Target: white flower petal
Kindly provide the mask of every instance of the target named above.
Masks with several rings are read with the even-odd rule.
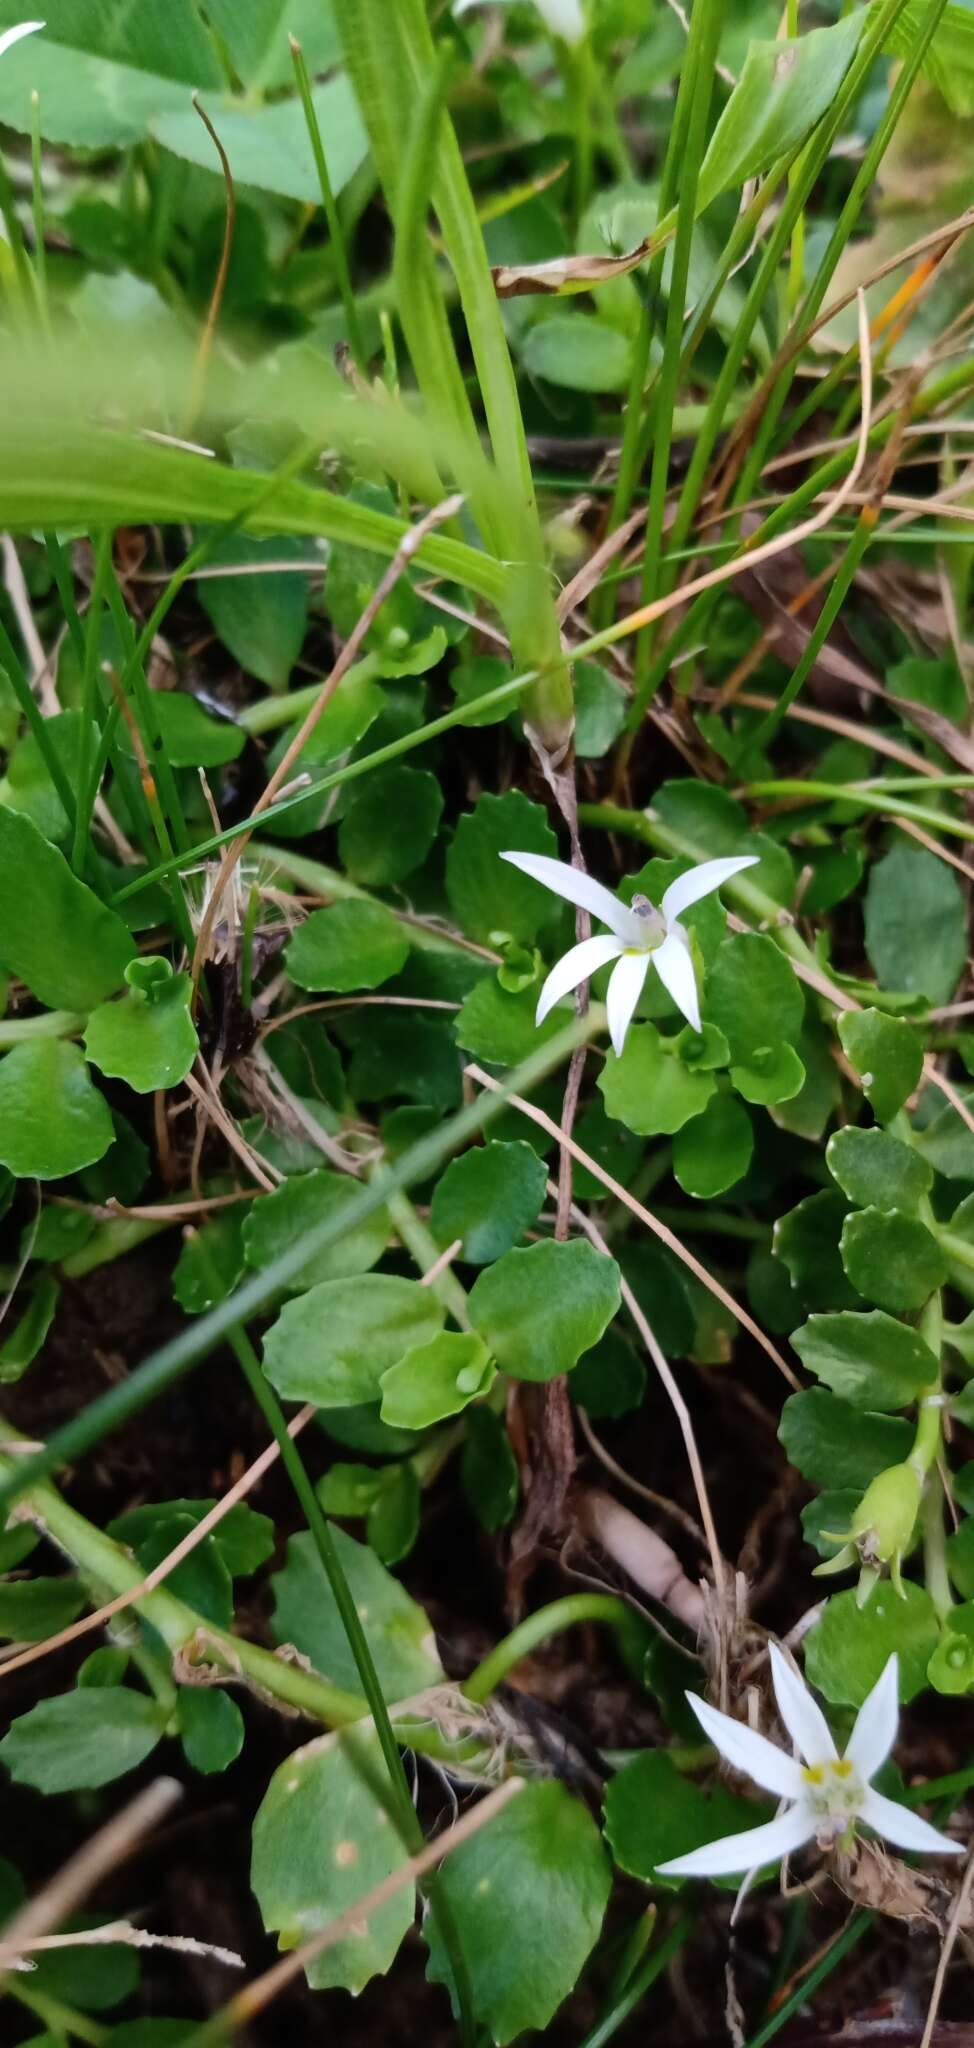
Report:
[[[607,992],[607,1011],[611,1040],[617,1056],[621,1056],[626,1036],[643,988],[651,957],[647,952],[640,953],[623,953],[612,973]]]
[[[698,1032],[702,1029],[695,973],[688,943],[680,928],[676,926],[669,933],[665,940],[650,956],[660,978],[675,1004],[692,1028]]]
[[[894,1652],[858,1713],[845,1753],[864,1783],[872,1779],[890,1754],[896,1737],[899,1716],[898,1701],[898,1658]]]
[[[663,896],[661,907],[668,924],[680,916],[686,909],[718,888],[726,881],[750,866],[758,863],[759,856],[743,856],[711,860],[698,865],[679,877],[668,887]]]
[[[801,1767],[782,1750],[740,1722],[722,1713],[700,1697],[688,1693],[687,1698],[702,1728],[726,1760],[765,1790],[792,1800],[800,1798],[803,1790]]]
[[[701,1848],[656,1866],[659,1874],[679,1876],[722,1876],[754,1871],[767,1863],[779,1861],[813,1838],[815,1833],[815,1819],[806,1807],[796,1804],[771,1822],[729,1837],[721,1838]]]
[[[588,911],[607,925],[624,943],[632,944],[634,936],[632,915],[615,895],[589,875],[551,857],[506,850],[499,856],[555,894]]]
[[[934,1854],[965,1854],[965,1845],[952,1840],[935,1829],[921,1817],[897,1802],[889,1799],[869,1788],[858,1816],[884,1838],[899,1848]]]
[[[45,23],[41,21],[24,21],[0,33],[0,57],[20,39],[44,28]]]
[[[808,1764],[815,1765],[837,1758],[837,1751],[824,1716],[801,1679],[796,1675],[777,1645],[772,1644],[770,1651],[774,1688],[781,1718],[791,1738]]]
[[[598,968],[619,957],[622,948],[619,940],[611,936],[599,935],[582,942],[571,949],[554,965],[542,988],[537,1006],[536,1023],[540,1025],[553,1007],[567,994],[592,975]]]

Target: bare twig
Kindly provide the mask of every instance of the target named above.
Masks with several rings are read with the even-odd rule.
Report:
[[[145,1834],[154,1829],[182,1796],[182,1787],[171,1777],[160,1777],[138,1794],[70,1859],[49,1883],[13,1916],[4,1929],[4,1950],[16,1954],[66,1919],[98,1883],[131,1854]]]
[[[923,2033],[919,2048],[931,2048],[938,2014],[950,1961],[961,1928],[968,1915],[974,1877],[974,1848],[967,1861],[962,1882],[950,1913],[942,1944]]]

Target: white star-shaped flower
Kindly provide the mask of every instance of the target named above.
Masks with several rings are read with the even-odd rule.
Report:
[[[798,1762],[762,1736],[688,1692],[687,1699],[707,1735],[727,1761],[766,1790],[789,1802],[784,1811],[769,1823],[714,1842],[657,1866],[662,1875],[689,1877],[752,1873],[768,1862],[776,1862],[814,1839],[824,1848],[860,1821],[898,1848],[932,1854],[964,1854],[963,1846],[940,1833],[914,1812],[875,1791],[870,1782],[891,1753],[898,1727],[898,1659],[894,1653],[859,1711],[844,1756],[840,1757],[820,1708],[779,1649],[771,1645],[773,1683],[780,1717],[801,1757]]]
[[[739,872],[757,863],[758,855],[716,859],[697,865],[668,886],[658,910],[643,895],[634,895],[630,907],[584,872],[546,856],[510,851],[499,856],[556,894],[585,909],[609,928],[611,936],[595,936],[575,946],[557,962],[542,987],[535,1020],[538,1025],[561,999],[608,962],[617,961],[607,992],[608,1023],[614,1051],[620,1056],[651,963],[683,1017],[699,1033],[701,1024],[697,987],[688,936],[678,921],[681,914]]]
[[[0,57],[20,39],[41,29],[46,25],[41,21],[26,21],[15,25],[4,31],[0,32]]]

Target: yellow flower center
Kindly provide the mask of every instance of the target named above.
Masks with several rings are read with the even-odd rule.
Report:
[[[860,1808],[864,1797],[864,1788],[850,1760],[842,1758],[802,1768],[802,1779],[807,1789],[806,1796],[811,1811],[830,1828],[837,1831],[844,1827]]]

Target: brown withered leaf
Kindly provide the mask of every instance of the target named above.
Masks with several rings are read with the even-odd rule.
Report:
[[[903,716],[936,744],[967,773],[974,773],[974,740],[962,731],[947,717],[928,706],[890,694],[890,701],[902,711]]]
[[[581,292],[627,274],[638,266],[658,245],[656,237],[649,235],[632,250],[620,255],[585,253],[551,259],[535,264],[493,266],[492,276],[496,293],[499,299],[530,295],[565,295]]]
[[[940,1878],[917,1869],[911,1869],[896,1857],[889,1855],[880,1843],[856,1837],[849,1852],[837,1852],[832,1862],[832,1875],[839,1888],[856,1904],[889,1917],[911,1921],[922,1920],[943,1931],[955,1894],[953,1889]]]

